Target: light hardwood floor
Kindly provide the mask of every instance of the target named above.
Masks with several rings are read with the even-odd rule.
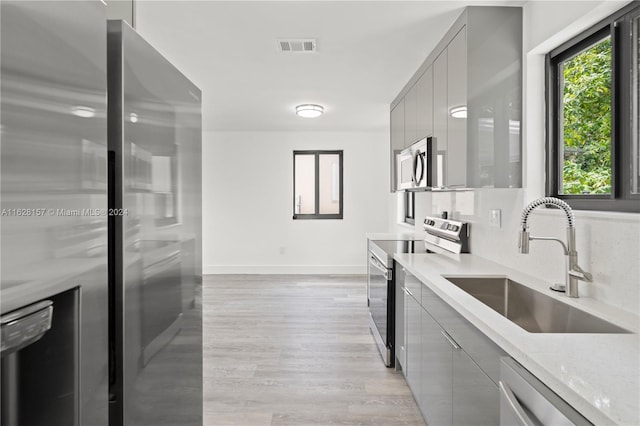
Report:
[[[368,328],[366,300],[366,276],[239,275],[211,275],[204,278],[203,289],[204,389],[204,422],[207,426],[230,425],[254,426],[267,425],[425,425],[402,375],[384,366]]]

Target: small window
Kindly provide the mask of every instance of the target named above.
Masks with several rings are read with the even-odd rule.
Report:
[[[294,198],[293,203],[294,210],[293,219],[343,219],[343,150],[335,151],[294,151],[294,186],[293,190]]]
[[[558,62],[558,67],[561,92],[559,100],[559,123],[558,142],[562,172],[559,176],[559,195],[584,195],[611,194],[612,164],[611,160],[612,114],[612,48],[611,39],[607,30],[607,35],[569,58]]]
[[[404,222],[413,225],[415,224],[415,192],[409,191],[404,191]]]
[[[639,181],[638,130],[638,19],[640,7],[626,7],[553,51],[547,57],[548,120],[547,125],[547,195],[562,198],[574,208],[584,210],[640,211]]]

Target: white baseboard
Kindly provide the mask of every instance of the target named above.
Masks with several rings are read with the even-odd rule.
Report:
[[[367,273],[366,266],[362,265],[203,265],[203,274],[297,274],[314,274],[347,275],[363,275]]]

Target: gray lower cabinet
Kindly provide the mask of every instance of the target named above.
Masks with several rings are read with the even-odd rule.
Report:
[[[410,273],[404,271],[403,280],[398,281],[409,291],[404,295],[405,320],[404,331],[406,350],[406,364],[403,370],[407,381],[417,403],[428,425],[499,425],[499,397],[495,367],[499,365],[500,359],[505,353]],[[416,283],[421,286],[416,290]]]
[[[478,366],[466,352],[462,349],[453,351],[453,382],[452,403],[453,407],[452,420],[452,425],[498,425],[500,421],[500,411],[499,388]]]
[[[452,374],[453,366],[452,347],[442,334],[442,329],[426,310],[421,309],[421,392],[418,404],[428,425],[452,425],[452,400],[453,385]]]
[[[410,294],[405,294],[405,314],[406,318],[405,329],[406,363],[404,373],[408,384],[417,402],[421,401],[421,382],[422,376],[421,369],[422,365],[421,358],[421,316],[422,308],[415,298]]]

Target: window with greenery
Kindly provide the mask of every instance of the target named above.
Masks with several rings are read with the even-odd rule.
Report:
[[[597,25],[551,52],[547,58],[548,125],[547,134],[547,194],[562,198],[576,209],[593,210],[640,211],[640,200],[638,193],[638,150],[638,17],[640,10],[637,3],[626,7]]]
[[[562,142],[559,147],[561,151],[562,172],[559,190],[560,194],[611,194],[611,137],[612,99],[611,88],[612,58],[611,37],[607,37],[559,64],[561,84],[561,114],[559,138]]]
[[[403,195],[404,195],[404,222],[413,225],[415,224],[415,192],[409,191],[405,191]]]
[[[343,150],[337,150],[333,151],[294,151],[293,160],[294,181],[293,190],[294,199],[293,204],[294,213],[292,219],[343,219]]]

